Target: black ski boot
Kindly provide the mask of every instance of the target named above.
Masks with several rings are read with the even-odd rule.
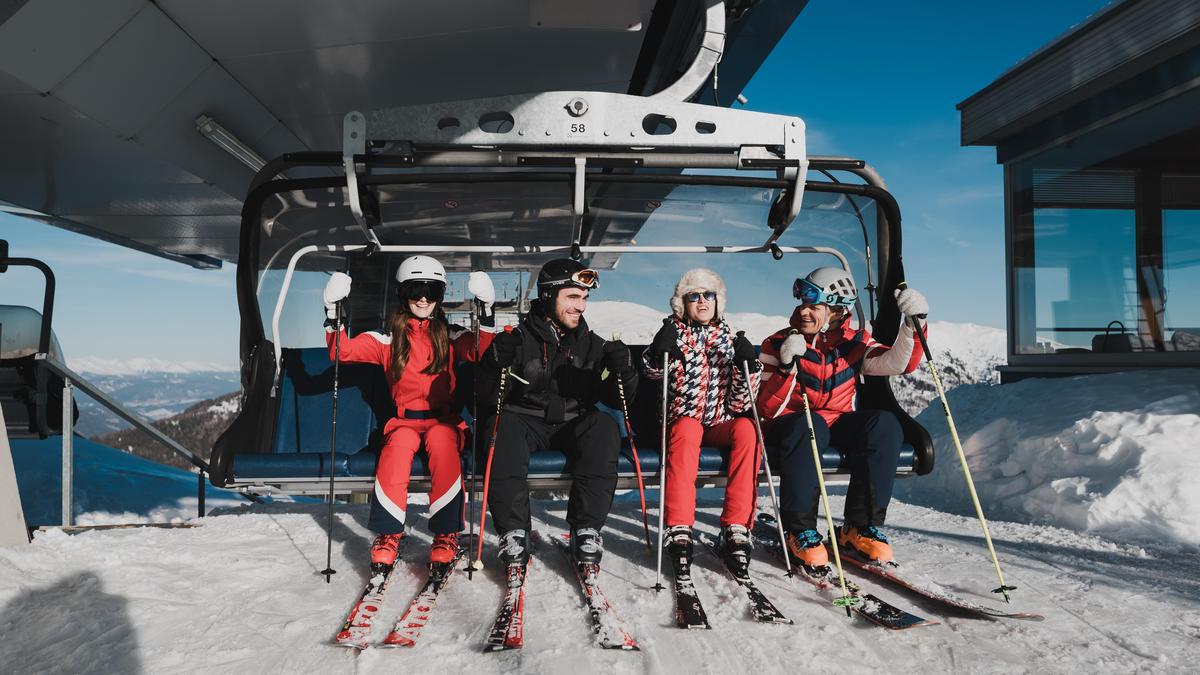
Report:
[[[526,530],[520,529],[507,531],[501,535],[499,557],[507,566],[516,565],[526,565],[529,558],[529,550],[527,534]]]
[[[689,570],[693,558],[694,550],[691,527],[684,525],[677,525],[669,528],[666,533],[666,549],[676,570]]]
[[[747,576],[751,553],[753,545],[748,529],[740,525],[728,525],[723,527],[718,538],[717,547],[731,573],[736,577],[743,578]]]
[[[599,565],[603,554],[603,544],[602,537],[596,529],[590,528],[582,528],[573,532],[571,538],[571,549],[573,558],[577,565]]]

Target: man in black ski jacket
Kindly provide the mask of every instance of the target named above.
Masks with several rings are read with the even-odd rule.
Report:
[[[621,341],[606,341],[590,332],[583,318],[589,291],[598,286],[598,273],[571,259],[557,259],[546,263],[538,274],[538,298],[515,330],[498,334],[479,366],[480,410],[495,410],[502,370],[508,368],[491,472],[488,505],[497,531],[501,534],[500,557],[507,564],[527,562],[529,553],[528,538],[531,527],[528,479],[529,459],[534,450],[552,449],[565,453],[573,478],[566,517],[572,531],[572,549],[577,562],[599,562],[602,554],[601,530],[610,509],[616,484],[620,435],[615,419],[595,407],[598,400],[615,409],[620,408],[618,377],[629,400],[635,395],[637,376],[628,348]],[[491,431],[494,418],[479,428]]]

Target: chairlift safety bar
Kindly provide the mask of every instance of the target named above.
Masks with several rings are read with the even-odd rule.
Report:
[[[281,377],[282,357],[282,346],[280,338],[280,322],[284,305],[297,264],[306,255],[317,252],[340,253],[347,254],[372,249],[379,252],[392,253],[499,253],[522,254],[569,252],[576,247],[565,246],[413,245],[387,245],[376,247],[361,244],[351,245],[311,245],[298,249],[290,258],[275,305],[272,317],[272,339],[275,361],[275,371],[271,394],[272,398],[277,396]],[[622,245],[618,246],[587,246],[577,247],[580,253],[693,253],[810,253],[827,254],[837,258],[844,270],[851,270],[847,258],[835,248],[820,246],[727,246],[723,245],[691,246],[648,246]],[[863,321],[861,306],[857,306],[859,322]]]

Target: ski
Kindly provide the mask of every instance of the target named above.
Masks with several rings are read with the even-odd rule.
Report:
[[[875,625],[892,630],[904,630],[923,626],[936,625],[940,622],[921,617],[894,606],[871,594],[864,594],[858,586],[848,581],[847,588],[851,596],[860,600],[852,608],[856,614]],[[831,567],[813,568],[803,565],[792,559],[795,576],[811,585],[830,601],[839,597],[840,587],[836,574]],[[783,560],[785,553],[774,525],[774,520],[764,521],[761,514],[752,534],[757,544],[772,552],[779,560]]]
[[[382,642],[380,646],[389,647],[414,647],[421,631],[428,622],[437,602],[438,595],[449,580],[458,564],[463,558],[471,543],[465,537],[458,547],[455,557],[449,563],[431,563],[429,573],[424,584]]]
[[[972,602],[950,594],[931,582],[920,583],[905,577],[895,571],[901,566],[892,561],[884,565],[868,560],[849,547],[842,547],[841,552],[843,561],[858,569],[875,577],[886,580],[910,592],[953,609],[980,617],[992,619],[1009,619],[1033,621],[1043,621],[1045,616],[1036,613],[1028,612],[1007,612]]]
[[[748,575],[740,575],[720,552],[715,541],[705,534],[700,534],[699,538],[709,552],[721,561],[728,575],[744,589],[751,604],[751,613],[756,621],[763,623],[792,624],[792,620],[786,617],[758,588]]]
[[[640,651],[638,643],[625,629],[617,616],[612,604],[598,584],[599,565],[592,563],[576,565],[570,549],[569,535],[563,535],[553,540],[556,546],[564,555],[574,570],[587,604],[592,624],[592,628],[597,644],[604,649],[615,649],[631,651]]]
[[[506,573],[507,589],[499,611],[486,639],[484,651],[489,652],[520,649],[523,645],[524,609],[524,587],[527,571],[527,564],[508,564]]]
[[[712,629],[711,628],[691,577],[691,560],[681,556],[672,556],[671,562],[673,571],[673,587],[676,611],[676,624],[678,628],[685,629]]]
[[[369,646],[369,639],[374,617],[378,612],[396,564],[400,562],[406,539],[401,539],[396,561],[392,566],[386,567],[381,566],[377,568],[373,565],[372,573],[358,601],[350,611],[341,629],[334,639],[333,645],[362,650]]]

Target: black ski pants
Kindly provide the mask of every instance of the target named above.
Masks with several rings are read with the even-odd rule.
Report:
[[[496,439],[488,504],[496,530],[501,533],[516,529],[531,530],[528,477],[530,457],[535,450],[555,450],[565,454],[572,481],[566,519],[573,530],[584,528],[602,529],[611,507],[617,480],[617,464],[620,447],[620,434],[615,420],[606,413],[594,409],[563,423],[549,423],[538,417],[507,411],[501,413]],[[492,428],[493,419],[484,428]]]
[[[850,526],[883,525],[893,490],[899,453],[903,442],[903,432],[895,414],[881,410],[860,410],[841,415],[831,427],[817,414],[812,415],[817,446],[822,451],[832,445],[844,453],[851,473],[844,510],[844,520]],[[804,412],[799,412],[775,419],[765,432],[770,462],[780,475],[781,484],[780,507],[784,528],[791,533],[816,528],[820,493]]]

